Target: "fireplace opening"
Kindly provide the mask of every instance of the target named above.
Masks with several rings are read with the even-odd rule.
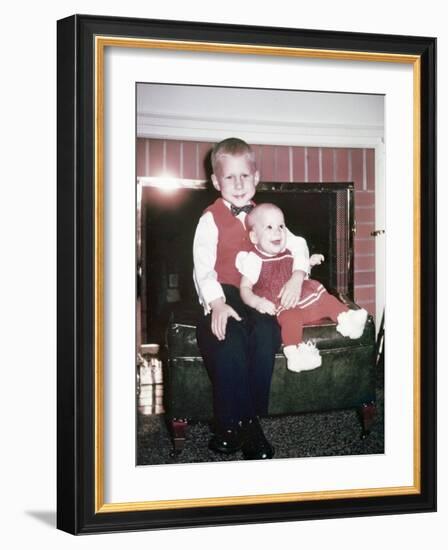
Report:
[[[204,209],[218,197],[217,191],[206,188],[179,188],[168,194],[156,187],[144,186],[141,195],[141,249],[140,260],[142,267],[138,282],[141,312],[139,322],[141,341],[163,345],[167,323],[171,313],[181,307],[201,311],[192,279],[193,266],[192,245],[196,225]],[[259,184],[256,196],[257,203],[271,202],[279,206],[284,212],[287,226],[294,234],[302,236],[306,239],[311,254],[320,253],[325,256],[325,262],[313,269],[312,277],[321,281],[328,289],[343,293],[353,300],[354,289],[353,264],[353,240],[354,224],[353,183],[286,183],[264,182]]]

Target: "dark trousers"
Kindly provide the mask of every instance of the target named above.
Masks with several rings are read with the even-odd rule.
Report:
[[[281,343],[280,330],[275,316],[264,315],[245,305],[241,300],[238,288],[228,285],[223,285],[226,301],[241,317],[241,322],[230,318],[227,323],[225,340],[219,341],[211,331],[211,314],[204,316],[198,324],[197,333],[197,341],[212,383],[215,421],[220,427],[229,427],[240,421],[267,414],[271,381],[276,352],[278,351]]]

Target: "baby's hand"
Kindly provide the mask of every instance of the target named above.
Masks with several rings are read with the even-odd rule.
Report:
[[[305,273],[301,271],[294,271],[290,279],[284,284],[278,296],[282,309],[288,309],[296,307],[301,298],[302,285]]]
[[[274,303],[267,299],[261,297],[257,303],[256,307],[255,309],[259,312],[263,314],[275,315],[276,313],[276,307]]]
[[[310,256],[309,262],[311,267],[313,267],[317,265],[320,265],[325,259],[323,255],[321,254],[314,254]]]

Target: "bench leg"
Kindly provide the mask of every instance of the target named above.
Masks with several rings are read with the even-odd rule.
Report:
[[[361,439],[365,439],[369,435],[376,416],[376,405],[373,401],[368,403],[364,403],[360,408],[359,411],[361,419],[362,426],[362,430]]]
[[[185,444],[186,434],[186,430],[189,422],[185,419],[180,419],[174,418],[169,421],[169,427],[172,435],[173,447],[172,456],[178,455],[183,451]]]

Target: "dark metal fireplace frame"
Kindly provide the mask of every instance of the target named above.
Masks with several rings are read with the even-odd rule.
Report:
[[[192,247],[194,230],[202,210],[217,198],[215,191],[204,184],[199,188],[181,188],[176,191],[178,210],[172,205],[173,201],[156,188],[144,188],[142,195],[142,209],[141,226],[144,244],[139,255],[144,268],[139,281],[139,294],[142,300],[142,343],[162,343],[167,321],[173,308],[199,308],[192,280]],[[299,182],[260,182],[255,198],[257,203],[272,202],[279,205],[285,212],[286,224],[291,231],[306,238],[311,252],[325,253],[325,263],[313,269],[313,278],[320,280],[331,292],[340,293],[354,301],[354,236],[356,229],[354,214],[354,187],[352,182],[327,183]],[[171,280],[179,281],[179,298],[170,302],[167,296]],[[182,240],[181,255],[177,265],[168,265],[179,240]],[[307,213],[299,208],[298,197],[309,196],[308,205],[313,206]],[[318,229],[321,219],[325,225],[323,229]],[[310,220],[299,219],[306,214]],[[155,220],[151,220],[151,209],[154,215]],[[327,199],[320,203],[320,197]],[[293,212],[298,208],[298,216]]]

